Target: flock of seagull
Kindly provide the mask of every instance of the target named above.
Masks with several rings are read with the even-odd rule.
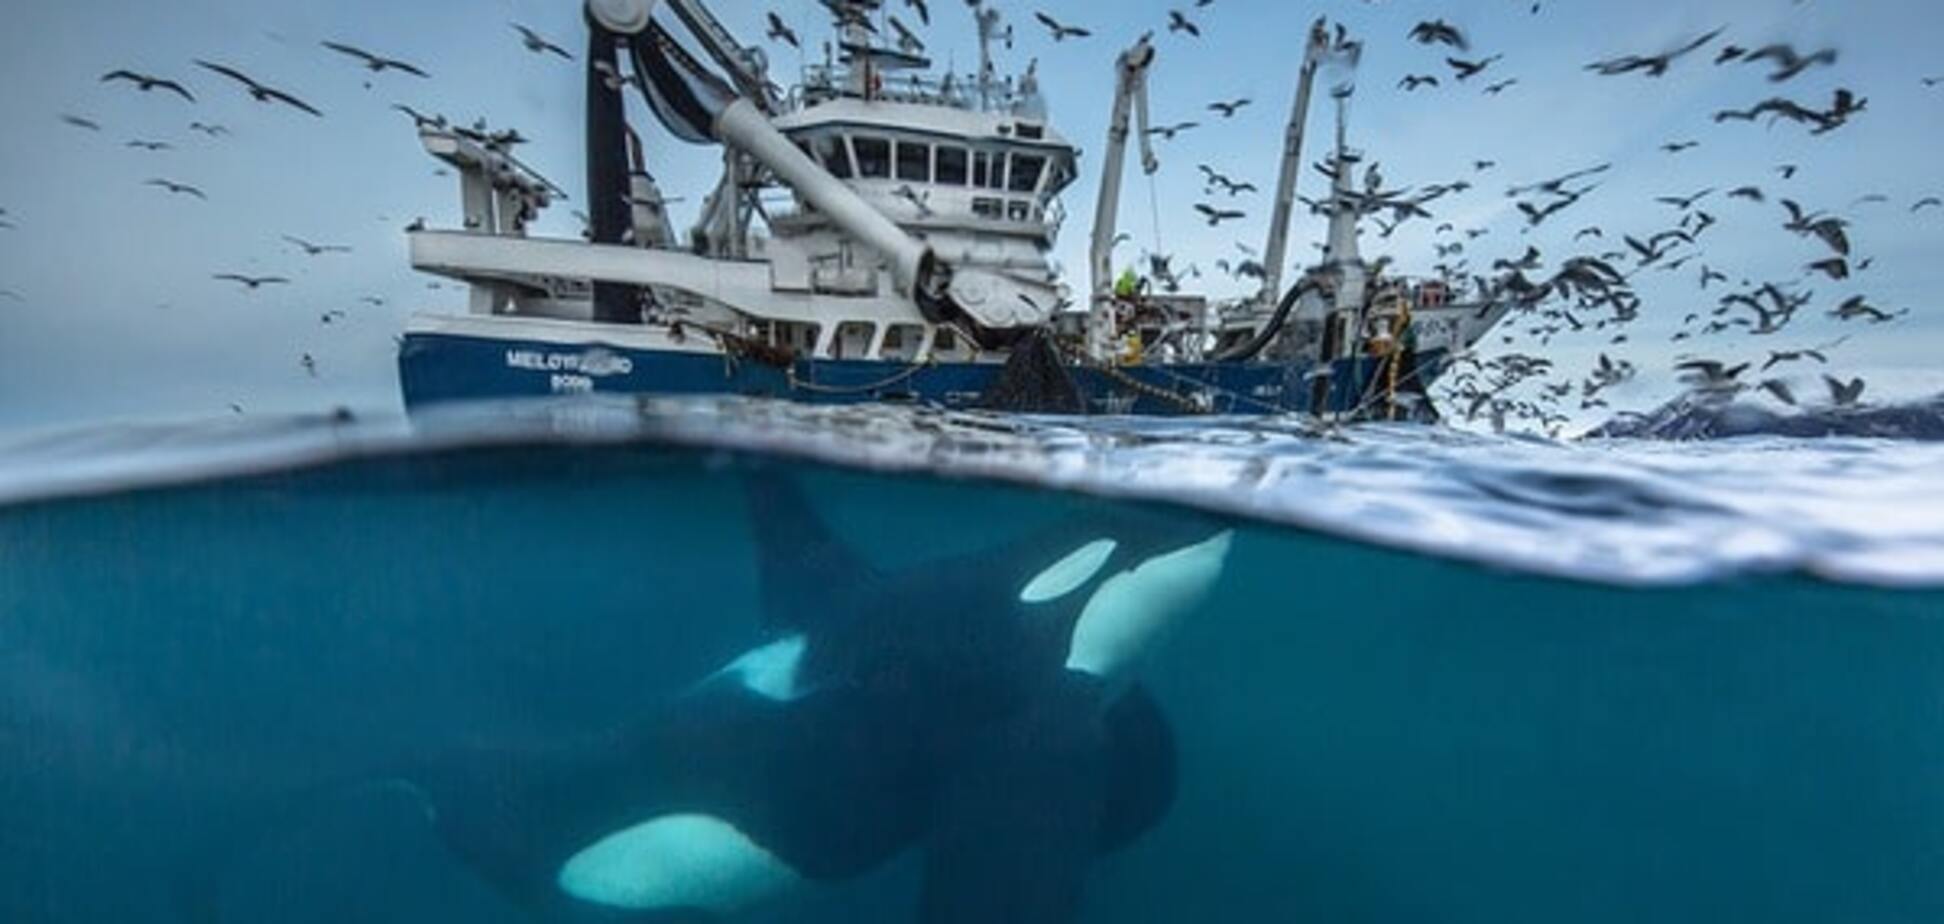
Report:
[[[1693,267],[1699,290],[1714,302],[1688,314],[1671,341],[1680,343],[1732,333],[1761,338],[1782,333],[1817,300],[1809,281],[1846,282],[1875,262],[1852,251],[1849,217],[1806,208],[1793,198],[1775,195],[1779,229],[1827,249],[1794,279],[1739,280],[1707,263],[1703,244],[1725,200],[1760,207],[1772,199],[1762,185],[1741,184],[1723,194],[1719,187],[1654,198],[1673,215],[1666,226],[1629,233],[1588,225],[1573,234],[1573,245],[1593,248],[1550,264],[1537,246],[1475,269],[1464,255],[1489,230],[1436,224],[1436,273],[1478,305],[1511,304],[1515,309],[1499,356],[1461,356],[1440,397],[1474,421],[1484,417],[1502,431],[1516,420],[1557,436],[1581,414],[1610,408],[1606,390],[1636,378],[1637,366],[1614,355],[1647,308],[1633,281],[1647,271],[1674,273]],[[1676,40],[1663,50],[1623,54],[1585,64],[1584,71],[1603,78],[1665,78],[1701,54],[1712,54],[1712,66],[1758,69],[1769,85],[1784,85],[1813,70],[1834,68],[1841,57],[1833,47],[1803,50],[1782,42],[1749,47],[1727,43],[1725,27]],[[1433,203],[1474,190],[1474,178],[1498,166],[1483,159],[1471,163],[1473,177],[1407,189],[1388,188],[1377,164],[1366,169],[1360,192],[1303,201],[1319,216],[1353,211],[1387,239],[1409,221],[1435,221]],[[1678,357],[1674,370],[1693,393],[1714,401],[1754,390],[1793,407],[1803,403],[1789,381],[1768,373],[1798,363],[1824,364],[1846,338],[1812,348],[1769,350],[1766,361],[1735,364],[1693,355]],[[1396,86],[1405,94],[1442,86],[1476,85],[1485,96],[1497,96],[1518,85],[1520,78],[1501,74],[1506,54],[1477,54],[1466,30],[1444,18],[1418,22],[1403,38],[1440,53],[1448,73],[1407,73]],[[1775,95],[1713,114],[1712,123],[1797,124],[1814,137],[1835,132],[1868,110],[1868,100],[1847,88],[1835,90],[1827,104]],[[1559,220],[1598,191],[1614,164],[1601,163],[1507,189],[1527,233]],[[1552,359],[1509,350],[1523,338],[1547,347],[1561,334],[1591,331],[1611,341],[1586,376],[1567,381]],[[1237,198],[1261,192],[1257,185],[1199,163],[1207,199],[1192,206],[1210,228],[1249,217]],[[1907,316],[1852,294],[1826,313],[1842,323],[1883,324]],[[1202,276],[1196,265],[1177,271],[1169,254],[1147,254],[1148,273],[1164,291],[1180,291],[1183,280]],[[1235,278],[1265,278],[1257,252],[1238,242],[1236,256],[1215,261],[1216,270]],[[1191,9],[1170,10],[1164,29],[1190,41],[1203,35],[1196,17],[1215,0],[1198,0]],[[1093,31],[1040,11],[1034,15],[1055,43],[1090,38]],[[1866,383],[1824,375],[1831,407],[1859,404]],[[1154,125],[1147,132],[1169,142],[1202,127],[1201,120]],[[1243,98],[1211,101],[1206,118],[1233,118],[1253,101]],[[1338,25],[1331,50],[1355,61],[1363,46]],[[1701,144],[1689,138],[1660,145],[1663,153],[1677,157]],[[771,12],[771,37],[797,44],[781,17]],[[1912,213],[1944,206],[1935,196],[1911,204]],[[1796,165],[1778,166],[1779,183],[1794,179]],[[1334,181],[1336,164],[1322,163],[1315,168]],[[1881,195],[1860,199],[1857,205],[1888,202]],[[1393,262],[1385,257],[1374,264],[1380,275]],[[911,33],[894,15],[892,24],[902,35]],[[1944,80],[1924,77],[1926,88]],[[1743,381],[1754,370],[1760,382]]]
[[[1737,332],[1764,337],[1784,332],[1816,300],[1806,281],[1819,277],[1839,282],[1869,269],[1874,260],[1855,254],[1850,237],[1851,219],[1775,195],[1779,229],[1827,250],[1792,280],[1738,280],[1705,262],[1704,237],[1718,222],[1715,211],[1731,202],[1757,208],[1771,201],[1771,191],[1753,183],[1656,198],[1673,216],[1666,227],[1625,234],[1590,225],[1575,232],[1572,243],[1594,248],[1551,263],[1537,246],[1475,268],[1465,254],[1488,230],[1436,224],[1436,272],[1473,303],[1514,305],[1516,319],[1503,347],[1527,338],[1545,346],[1562,333],[1603,332],[1615,353],[1646,308],[1632,281],[1646,271],[1674,273],[1693,265],[1700,290],[1715,299],[1712,305],[1687,314],[1674,342]],[[1603,353],[1583,380],[1565,381],[1551,359],[1507,350],[1492,358],[1460,356],[1441,396],[1474,420],[1484,416],[1501,428],[1520,418],[1556,434],[1571,421],[1569,400],[1585,412],[1607,407],[1603,392],[1636,376],[1633,364]],[[1663,51],[1620,55],[1586,64],[1585,71],[1604,77],[1663,78],[1712,48],[1713,67],[1761,67],[1769,84],[1784,85],[1809,71],[1837,66],[1839,53],[1830,47],[1803,51],[1784,43],[1748,48],[1722,42],[1726,27],[1676,41]],[[1473,190],[1475,178],[1498,166],[1491,160],[1472,161],[1470,178],[1412,188],[1388,188],[1377,164],[1365,168],[1361,191],[1304,201],[1319,216],[1351,210],[1388,238],[1409,221],[1436,221],[1431,208],[1439,200]],[[1755,390],[1794,406],[1800,399],[1785,380],[1766,376],[1777,367],[1807,362],[1826,364],[1839,341],[1810,348],[1770,351],[1766,362],[1733,363],[1699,356],[1682,357],[1675,370],[1698,392],[1722,397]],[[1506,54],[1476,55],[1468,31],[1442,18],[1418,22],[1403,38],[1442,56],[1450,86],[1471,84],[1494,96],[1518,84],[1518,77],[1486,81],[1503,68]],[[1826,106],[1773,94],[1742,109],[1716,112],[1712,122],[1795,123],[1814,136],[1828,135],[1868,110],[1868,99],[1838,88]],[[1613,164],[1601,163],[1506,190],[1528,232],[1560,219],[1598,190]],[[196,58],[193,68],[259,103],[320,120],[326,114],[302,98],[221,62]],[[1201,163],[1206,200],[1193,208],[1211,228],[1248,216],[1233,204],[1261,189]],[[101,82],[195,106],[211,88],[125,68],[103,73]],[[427,81],[429,72],[408,61],[328,40],[320,48],[367,72],[367,80],[391,73]],[[1906,316],[1855,294],[1827,312],[1842,322],[1880,324]],[[1189,8],[1171,10],[1159,28],[1188,42],[1202,37],[1201,17],[1217,0],[1196,0]],[[1148,254],[1149,275],[1166,291],[1202,274],[1197,266],[1176,272],[1168,255]],[[527,26],[511,23],[521,49],[571,62],[575,55]],[[1236,258],[1216,261],[1216,270],[1235,278],[1265,278],[1256,252],[1238,242]],[[294,284],[289,275],[253,275],[229,270],[210,277],[248,292]],[[1093,31],[1039,11],[1033,17],[1055,44],[1089,39]],[[1863,382],[1825,377],[1832,405],[1849,407],[1862,399]],[[349,252],[349,248],[283,234],[281,241],[311,259]],[[203,188],[155,176],[143,184],[171,196],[206,201]],[[1204,118],[1231,119],[1254,103],[1247,97],[1208,102]],[[802,41],[782,16],[771,11],[768,39],[800,48]],[[1404,94],[1447,85],[1437,73],[1413,73],[1397,83]],[[1153,126],[1149,133],[1169,142],[1203,125],[1191,119]],[[893,13],[885,18],[905,47],[923,47],[914,30]],[[1356,58],[1363,46],[1338,25],[1332,51]],[[220,123],[193,121],[187,128],[212,140],[231,134]],[[94,119],[66,112],[60,120],[79,131],[105,132]],[[480,136],[509,145],[524,142],[517,132],[489,133],[481,123]],[[132,139],[127,147],[153,152],[171,149],[167,141]],[[902,0],[925,26],[932,21],[926,0]],[[1944,208],[1944,200],[1929,196],[1910,205],[1911,213]],[[1661,146],[1672,157],[1699,144],[1686,139]],[[15,229],[16,218],[0,206],[0,231]],[[1780,183],[1793,179],[1797,166],[1781,165],[1774,171]],[[429,118],[404,106],[394,106],[421,124]],[[300,364],[314,376],[317,362],[307,353]],[[343,311],[322,314],[323,325],[343,319]],[[20,293],[0,288],[0,299],[22,301]],[[1380,276],[1392,263],[1386,257],[1373,264]],[[1926,77],[1922,85],[1936,88],[1944,77]],[[1334,179],[1333,164],[1315,167]],[[975,10],[990,0],[965,0]],[[1887,202],[1874,195],[1857,204]]]
[[[204,59],[193,59],[194,71],[213,76],[219,85],[243,93],[256,102],[319,119],[326,118],[322,110],[291,91],[266,83],[231,65]],[[209,93],[208,87],[193,87],[185,78],[161,76],[121,67],[101,75],[99,83],[126,87],[135,92],[165,96],[191,106],[201,103],[198,91]],[[432,75],[414,63],[337,41],[322,41],[321,49],[344,59],[367,72],[366,90],[374,86],[368,80],[391,72],[428,81]],[[234,271],[211,272],[211,281],[232,285],[247,293],[297,284],[286,274],[253,274]],[[158,176],[143,180],[141,185],[165,195],[203,202],[210,200],[209,193],[196,185]],[[574,60],[572,54],[525,25],[511,23],[522,47],[529,52]],[[315,258],[352,253],[349,246],[320,243],[286,233],[279,240],[304,257]],[[187,130],[213,141],[231,136],[229,127],[210,121],[194,120],[187,124]],[[58,117],[64,125],[89,133],[104,133],[108,130],[96,119],[64,112]],[[526,141],[515,132],[490,132],[482,124],[475,128],[484,141],[509,146]],[[127,141],[125,147],[151,154],[175,149],[171,142],[138,138]],[[320,325],[335,325],[348,317],[344,310],[332,309],[319,314]],[[319,375],[316,357],[306,352],[299,357],[298,364],[311,378]],[[16,225],[5,208],[0,208],[0,231],[16,230]],[[0,299],[23,302],[26,297],[11,289],[0,289]],[[360,303],[383,308],[386,299],[366,295]],[[393,106],[423,123],[427,119],[405,106]],[[433,282],[428,286],[441,289],[444,284]]]

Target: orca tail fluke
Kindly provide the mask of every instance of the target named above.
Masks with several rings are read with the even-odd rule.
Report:
[[[199,848],[189,851],[176,867],[170,883],[170,900],[177,920],[183,924],[221,924],[225,878],[247,854],[266,847],[279,837],[321,821],[346,802],[391,792],[413,800],[429,822],[437,822],[438,810],[429,792],[410,779],[395,775],[369,775],[321,784],[277,796],[244,811],[236,820],[211,834]]]

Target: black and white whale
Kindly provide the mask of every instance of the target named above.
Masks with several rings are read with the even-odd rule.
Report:
[[[1200,604],[1224,568],[1232,537],[1225,529],[1175,516],[1071,523],[994,550],[898,572],[878,571],[836,539],[793,487],[774,480],[750,485],[768,643],[741,656],[653,714],[609,733],[545,748],[465,749],[292,799],[266,818],[256,837],[272,837],[328,792],[387,785],[415,793],[448,849],[508,897],[546,921],[716,921],[805,884],[859,877],[911,848],[923,851],[920,922],[1062,922],[1078,915],[1086,872],[1096,857],[1131,842],[1162,819],[1175,794],[1176,762],[1172,733],[1136,675],[1142,659],[1174,622]],[[220,921],[222,860],[205,856],[183,881],[179,905],[192,921]]]

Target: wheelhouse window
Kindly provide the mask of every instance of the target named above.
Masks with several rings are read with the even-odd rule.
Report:
[[[858,176],[869,179],[880,179],[889,178],[891,174],[891,141],[881,138],[857,137],[852,140],[857,162]]]
[[[973,154],[973,186],[977,188],[996,190],[1004,189],[1005,184],[1005,154],[1001,152],[988,152],[980,151]]]
[[[1046,166],[1046,160],[1043,156],[1020,154],[1013,155],[1009,191],[1016,193],[1031,193],[1037,190]]]
[[[968,178],[968,152],[962,148],[942,146],[937,149],[936,158],[936,184],[944,186],[966,186]]]
[[[814,151],[813,157],[822,163],[826,170],[838,179],[850,179],[854,174],[849,150],[843,137],[826,135],[816,138],[813,143]]]
[[[896,179],[927,184],[931,183],[931,146],[923,143],[907,141],[899,141],[896,150]]]
[[[975,217],[980,218],[997,220],[1003,217],[1003,203],[996,198],[982,197],[975,197],[972,203],[972,210]]]

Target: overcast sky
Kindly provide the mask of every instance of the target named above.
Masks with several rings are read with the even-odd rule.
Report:
[[[1944,209],[1909,211],[1921,197],[1944,194],[1944,87],[1921,83],[1944,74],[1944,28],[1934,0],[1641,2],[1478,0],[1471,2],[1221,0],[1194,12],[1202,38],[1161,32],[1153,86],[1156,121],[1200,120],[1204,127],[1160,147],[1164,168],[1151,187],[1131,166],[1122,221],[1138,249],[1168,252],[1205,268],[1266,236],[1263,197],[1235,199],[1251,216],[1212,232],[1195,218],[1202,162],[1270,189],[1307,22],[1318,13],[1341,18],[1366,44],[1351,132],[1395,187],[1467,180],[1476,188],[1437,203],[1438,221],[1408,224],[1387,241],[1366,230],[1365,255],[1392,255],[1403,272],[1430,272],[1439,221],[1491,232],[1467,246],[1474,268],[1539,245],[1548,263],[1674,226],[1680,214],[1652,199],[1720,188],[1703,206],[1722,221],[1702,239],[1703,257],[1676,273],[1640,273],[1647,318],[1615,346],[1611,330],[1558,339],[1547,352],[1578,368],[1606,349],[1649,371],[1621,393],[1623,406],[1652,404],[1672,389],[1664,371],[1680,352],[1735,358],[1850,338],[1833,356],[1839,370],[1873,377],[1879,394],[1938,387],[1936,350],[1944,345]],[[533,0],[57,2],[28,0],[0,36],[0,221],[0,287],[20,297],[0,296],[0,430],[126,419],[316,410],[337,405],[395,411],[394,338],[411,311],[462,309],[459,289],[433,289],[406,265],[403,226],[420,215],[436,226],[457,221],[457,181],[439,177],[393,102],[518,129],[533,140],[526,159],[576,195],[540,222],[543,234],[575,235],[582,174],[579,67],[524,51],[509,23],[524,22],[580,54],[585,43],[578,2]],[[1058,257],[1080,289],[1115,54],[1145,30],[1165,28],[1167,0],[1003,4],[1018,30],[1008,70],[1037,59],[1057,126],[1086,151]],[[1696,285],[1703,262],[1739,280],[1797,282],[1824,248],[1783,231],[1778,195],[1850,217],[1858,256],[1875,262],[1846,284],[1814,279],[1815,305],[1782,335],[1667,343],[1683,315],[1715,305]],[[1869,98],[1868,112],[1821,138],[1793,125],[1713,124],[1712,113],[1782,94],[1821,109],[1840,85]],[[1505,188],[1610,160],[1617,165],[1585,201],[1529,235]],[[711,185],[718,155],[647,130],[653,165],[686,222]],[[1723,43],[1753,47],[1776,41],[1841,50],[1840,63],[1773,85],[1762,66],[1712,64]],[[813,0],[716,1],[715,10],[745,41],[762,42],[764,13],[775,8],[818,52],[827,19]],[[1721,25],[1725,36],[1660,79],[1587,74],[1584,64],[1621,54],[1659,52]],[[1443,61],[1447,51],[1407,41],[1411,24],[1440,15],[1469,33],[1474,56],[1504,54],[1482,77],[1457,84]],[[967,71],[977,59],[966,5],[932,0],[931,53]],[[191,61],[226,62],[315,103],[325,118],[258,104]],[[419,63],[433,79],[366,73],[318,43],[346,42]],[[1841,324],[1820,315],[1854,293],[1912,317],[1880,328]],[[98,80],[123,67],[184,81],[198,102]],[[209,277],[224,272],[290,275],[293,287],[249,293]],[[1030,16],[1038,8],[1096,33],[1056,46]],[[767,41],[777,82],[789,84],[806,56]],[[283,234],[354,248],[351,254],[307,257],[280,239]],[[197,185],[210,197],[202,202],[143,185],[153,177]],[[1214,117],[1205,104],[1239,96],[1257,101],[1230,121]],[[1295,254],[1310,259],[1322,222],[1301,217]],[[1404,74],[1438,74],[1443,85],[1407,94],[1395,87]],[[1761,185],[1767,205],[1725,199],[1727,188]],[[213,139],[188,130],[192,120],[225,125],[232,134]],[[1311,138],[1327,138],[1328,110],[1319,100]],[[1607,228],[1607,242],[1572,240],[1589,224]],[[1326,181],[1306,168],[1301,192],[1317,196]],[[100,123],[99,133],[63,124],[63,113]],[[1520,82],[1493,97],[1482,86],[1512,76]],[[172,151],[130,149],[132,140],[166,141]],[[1670,155],[1660,145],[1692,139],[1700,147]],[[1787,162],[1801,171],[1785,183],[1773,169]]]

